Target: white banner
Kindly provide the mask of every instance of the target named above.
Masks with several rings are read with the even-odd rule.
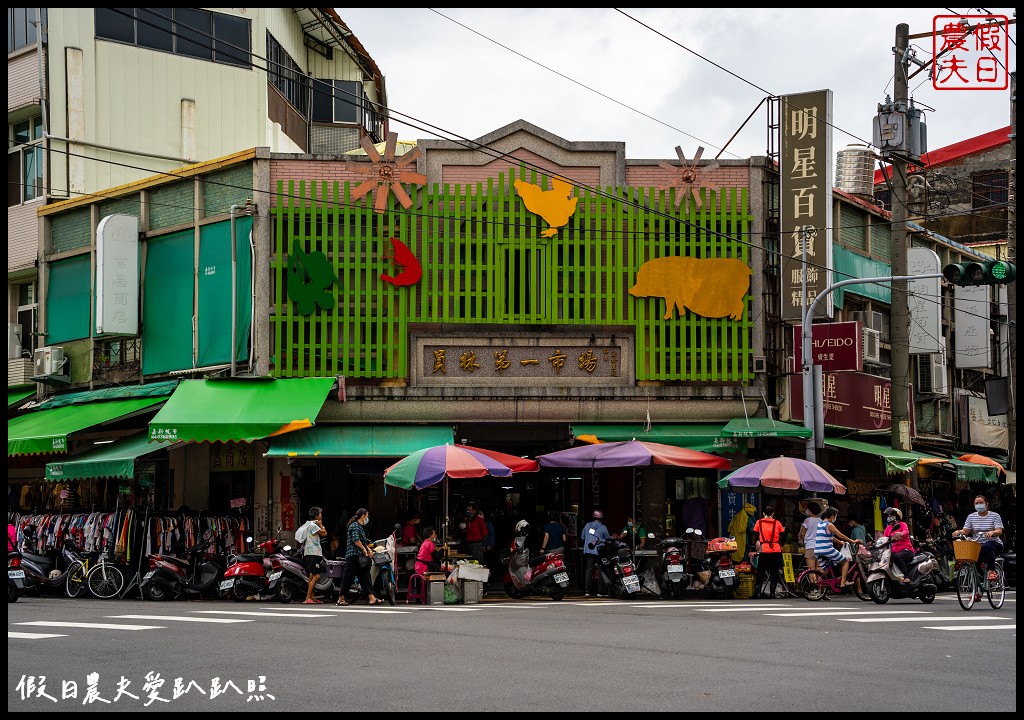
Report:
[[[968,401],[969,441],[971,445],[989,448],[996,448],[1008,450],[1008,438],[1007,415],[990,416],[987,411],[987,403],[985,399],[970,395]]]
[[[955,353],[955,367],[960,368],[991,368],[990,354],[991,344],[989,334],[990,310],[989,304],[990,286],[954,286]]]
[[[940,277],[910,280],[907,285],[910,317],[909,340],[909,354],[932,354],[940,352],[941,325],[940,318],[941,301],[940,294]],[[929,248],[913,247],[908,250],[908,275],[938,274],[941,270],[941,260],[935,252]]]
[[[96,248],[96,334],[138,335],[139,331],[138,307],[139,303],[139,218],[122,214],[103,217],[97,228]]]

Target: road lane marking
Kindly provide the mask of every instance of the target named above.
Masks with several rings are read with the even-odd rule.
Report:
[[[292,611],[288,616],[296,615],[306,612],[324,613],[333,614],[356,613],[372,613],[395,614],[407,613],[412,611],[411,609],[389,608],[377,608],[336,606],[326,607],[298,607],[293,608],[265,608],[264,610],[272,612],[277,611]]]
[[[17,625],[25,625],[49,627],[71,627],[91,629],[135,630],[162,629],[166,629],[166,626],[133,625],[125,624],[92,623],[82,622],[53,621],[32,621],[28,622],[13,623]]]
[[[255,621],[250,619],[230,618],[217,618],[182,616],[139,615],[120,615],[116,616],[106,616],[112,618],[119,619],[166,620],[192,622],[217,623],[249,623]]]
[[[281,612],[241,611],[216,610],[197,610],[196,613],[239,615],[265,617],[306,617],[310,618],[319,617],[327,617],[322,613],[303,613],[297,612],[293,613]]]
[[[479,607],[452,607],[430,606],[425,606],[423,610],[436,611],[465,612],[470,612],[479,610]]]
[[[8,631],[8,639],[41,639],[63,637],[68,637],[67,635],[59,634],[29,633],[27,633],[12,631]]]
[[[918,622],[925,621],[929,622],[940,621],[951,621],[955,620],[962,621],[966,619],[975,620],[999,620],[999,616],[988,616],[980,615],[969,618],[959,615],[958,616],[934,617],[928,617],[926,620],[919,617],[903,617],[859,618],[840,618],[840,620],[851,622],[869,623],[882,622]]]
[[[732,607],[710,608],[695,608],[700,612],[760,612],[766,609],[785,608],[790,606],[784,605],[761,604],[754,606]]]
[[[804,617],[849,615],[865,615],[888,614],[928,614],[932,611],[908,610],[851,610],[849,611],[812,611],[785,613],[767,613],[765,615],[781,617]]]
[[[1011,624],[1007,625],[974,625],[952,626],[937,626],[933,627],[929,626],[922,626],[926,629],[951,630],[953,631],[972,630],[1015,630],[1016,626],[1015,624]]]

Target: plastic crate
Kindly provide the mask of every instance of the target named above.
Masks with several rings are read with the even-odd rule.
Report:
[[[483,592],[483,584],[481,581],[469,580],[462,580],[462,600],[463,604],[476,604],[480,602]]]
[[[462,580],[468,581],[488,582],[490,572],[488,568],[480,565],[466,564],[460,564],[457,568],[457,577]]]

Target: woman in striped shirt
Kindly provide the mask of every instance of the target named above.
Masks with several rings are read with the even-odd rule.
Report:
[[[1001,537],[1003,533],[1003,523],[1000,514],[988,510],[987,498],[979,494],[974,500],[975,506],[975,512],[967,516],[963,529],[952,532],[953,536],[974,535],[976,539],[982,543],[978,562],[984,567],[993,568],[997,556],[1003,552],[1003,543]],[[993,569],[988,572],[988,580],[997,580],[998,577]]]
[[[834,507],[828,507],[822,513],[818,524],[815,542],[815,551],[819,567],[823,569],[827,566],[825,561],[841,567],[841,580],[840,587],[844,588],[850,585],[846,578],[849,568],[850,561],[836,548],[835,543],[837,539],[843,542],[860,545],[861,541],[848,538],[837,529],[833,522],[837,516],[838,512]]]

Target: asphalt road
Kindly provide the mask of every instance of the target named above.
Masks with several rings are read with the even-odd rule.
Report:
[[[1004,608],[993,611],[985,600],[966,612],[948,592],[928,606],[916,600],[891,600],[885,606],[845,597],[815,603],[801,599],[708,601],[695,598],[677,602],[582,599],[484,602],[478,605],[370,607],[215,601],[167,602],[24,597],[8,607],[8,711],[16,711],[476,711],[813,711],[1016,711],[1016,592],[1009,590]]]

